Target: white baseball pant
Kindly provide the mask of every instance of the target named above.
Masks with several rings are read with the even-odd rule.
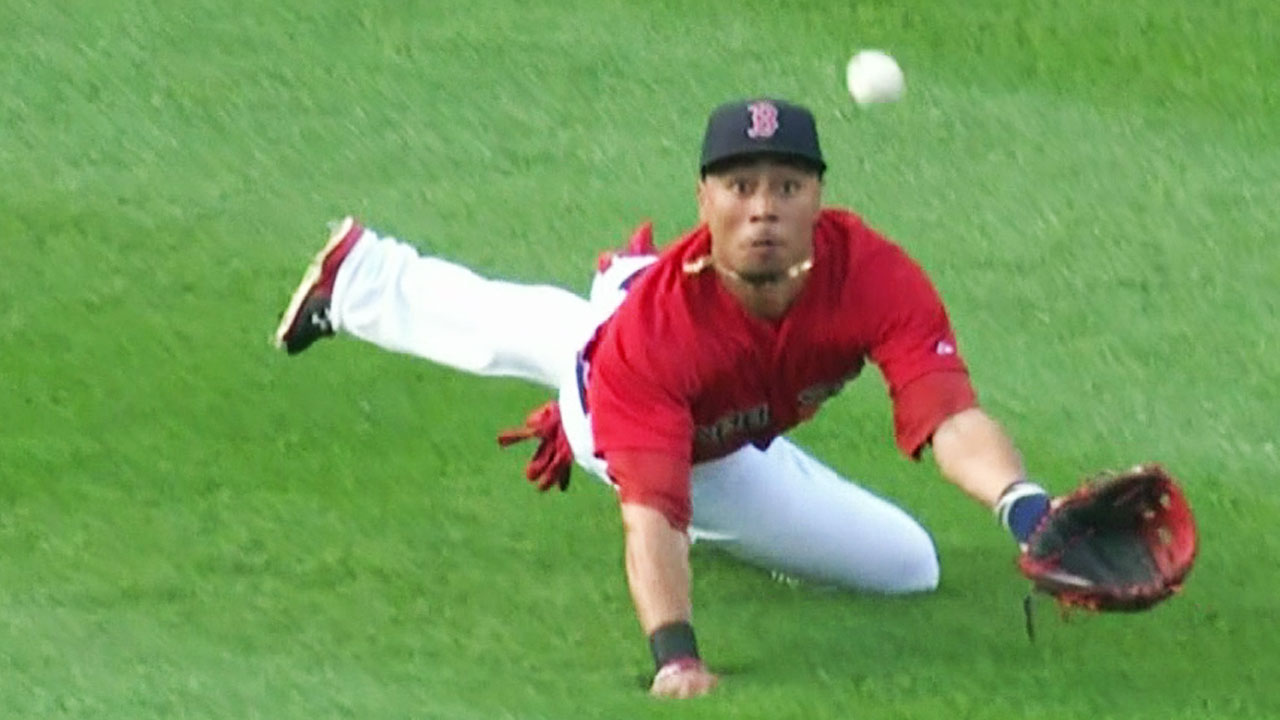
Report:
[[[423,255],[407,244],[367,230],[338,269],[330,315],[336,329],[389,350],[415,355],[452,368],[479,375],[523,378],[556,390],[567,435],[579,466],[608,483],[606,464],[594,455],[590,424],[581,404],[576,359],[585,342],[626,296],[621,283],[654,257],[621,257],[594,279],[589,300],[555,286],[520,284],[487,279],[458,264]],[[746,562],[790,576],[859,590],[894,593],[934,590],[940,573],[935,548],[929,534],[903,510],[840,476],[782,436],[762,451],[750,445],[718,460],[697,464],[692,468],[692,539],[721,548]]]

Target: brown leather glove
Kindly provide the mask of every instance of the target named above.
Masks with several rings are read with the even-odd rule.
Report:
[[[1196,528],[1189,505],[1175,480],[1157,464],[1138,466],[1125,473],[1095,477],[1067,497],[1055,502],[1030,537],[1018,561],[1021,571],[1036,584],[1036,588],[1053,596],[1065,607],[1079,607],[1100,611],[1134,611],[1147,609],[1179,590],[1195,559],[1197,548]]]

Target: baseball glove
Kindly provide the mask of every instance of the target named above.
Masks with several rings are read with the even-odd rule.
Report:
[[[1193,516],[1184,495],[1173,478],[1158,464],[1147,464],[1120,474],[1108,474],[1093,478],[1071,494],[1056,502],[1029,538],[1017,562],[1022,572],[1042,591],[1054,596],[1064,608],[1079,607],[1097,611],[1140,611],[1151,607],[1179,590],[1195,559],[1197,540]]]

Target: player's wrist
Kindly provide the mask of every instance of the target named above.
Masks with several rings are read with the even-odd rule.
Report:
[[[995,505],[994,510],[1002,525],[1008,529],[1018,543],[1025,545],[1051,507],[1051,498],[1043,487],[1028,480],[1020,480],[1010,485],[1002,492]]]
[[[685,620],[664,624],[649,635],[649,643],[655,666],[655,671],[660,674],[677,672],[702,664],[698,651],[696,637],[690,623]]]

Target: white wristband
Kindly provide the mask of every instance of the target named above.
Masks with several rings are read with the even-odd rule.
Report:
[[[1008,513],[1017,500],[1032,495],[1043,494],[1047,495],[1047,491],[1042,486],[1026,480],[1021,480],[1012,484],[1002,493],[993,509],[994,513],[1002,524],[1008,527]]]

